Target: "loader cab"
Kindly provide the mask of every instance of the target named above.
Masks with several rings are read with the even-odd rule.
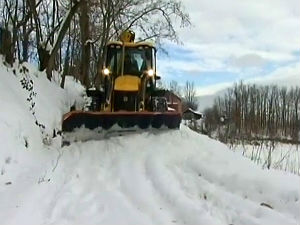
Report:
[[[145,109],[145,102],[155,86],[156,66],[156,49],[151,44],[144,42],[139,43],[117,42],[111,42],[107,44],[106,51],[106,58],[103,71],[105,87],[105,95],[107,100],[111,103],[110,108],[111,111],[118,111],[122,110],[129,111],[140,111]]]
[[[134,42],[135,33],[128,31],[124,31],[120,37],[120,41],[116,41],[108,42],[105,49],[106,53],[102,74],[104,77],[104,87],[106,99],[109,105],[107,108],[111,111],[142,111],[146,110],[147,102],[150,99],[151,93],[155,86],[156,68],[156,50],[153,44],[149,42]]]
[[[155,63],[156,59],[156,49],[150,44],[145,42],[143,43],[131,43],[113,42],[109,42],[106,48],[106,58],[103,71],[104,75],[109,75],[115,78],[119,76],[128,75],[140,77],[140,78],[148,72],[152,70],[151,74],[155,74],[156,67]]]

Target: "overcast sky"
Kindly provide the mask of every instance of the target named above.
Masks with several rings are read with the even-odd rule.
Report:
[[[192,27],[178,30],[180,39],[185,44],[179,45],[167,42],[165,46],[170,56],[159,54],[158,61],[158,68],[163,80],[167,83],[171,80],[176,80],[179,84],[184,84],[186,80],[194,81],[198,95],[209,95],[230,86],[235,82],[241,80],[265,84],[296,85],[300,86],[300,0],[244,0],[240,1],[234,0],[182,0],[186,10],[191,15]]]

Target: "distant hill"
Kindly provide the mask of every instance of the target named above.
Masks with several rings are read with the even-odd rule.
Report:
[[[196,97],[198,106],[198,111],[202,112],[206,109],[212,106],[213,106],[214,100],[219,96],[220,96],[226,92],[226,89],[219,91],[212,95],[208,95],[198,96]]]

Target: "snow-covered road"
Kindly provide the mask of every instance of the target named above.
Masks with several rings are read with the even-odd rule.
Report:
[[[19,174],[18,180],[9,185],[2,186],[1,194],[6,193],[5,200],[0,203],[0,216],[3,224],[175,224],[299,224],[300,197],[299,182],[299,177],[275,171],[262,170],[250,161],[228,150],[226,146],[210,139],[205,136],[197,134],[182,126],[181,130],[166,132],[151,132],[82,143],[75,143],[60,150],[61,154],[56,167],[56,155],[52,154],[55,150],[50,148],[52,163],[44,164],[45,168],[38,172],[33,170],[41,169],[41,161]]]

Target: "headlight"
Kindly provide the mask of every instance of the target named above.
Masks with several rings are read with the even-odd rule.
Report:
[[[103,74],[105,75],[109,75],[110,73],[109,69],[108,68],[104,68],[106,69],[103,69]]]
[[[154,70],[153,69],[149,69],[147,72],[148,76],[152,76],[151,77],[154,75]]]

